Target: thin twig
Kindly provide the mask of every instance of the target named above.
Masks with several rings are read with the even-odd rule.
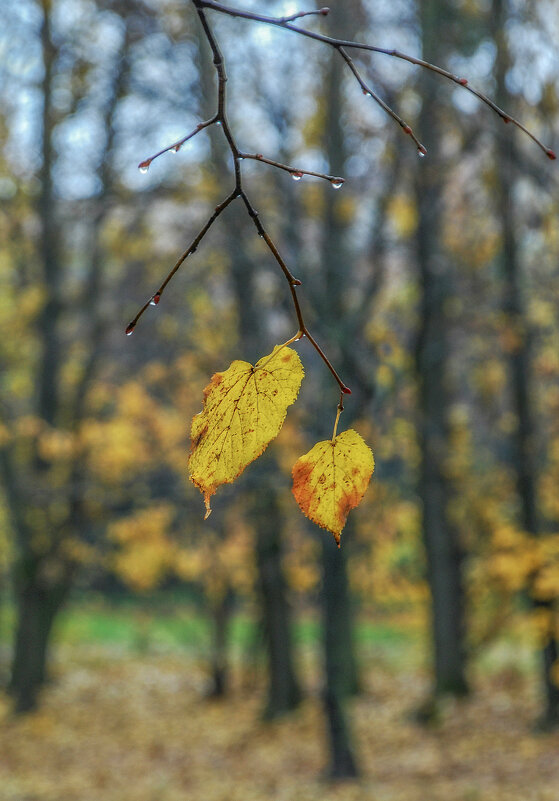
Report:
[[[336,49],[349,48],[382,54],[399,59],[433,72],[449,80],[468,91],[489,107],[506,123],[511,123],[533,140],[536,145],[552,160],[556,160],[556,154],[552,149],[544,145],[535,135],[516,119],[502,109],[486,95],[470,86],[467,79],[454,74],[439,66],[419,58],[407,54],[396,49],[389,49],[363,43],[335,38],[302,28],[283,18],[276,18],[230,7],[214,0],[192,0],[198,8],[207,8],[231,16],[283,28],[295,33],[333,47]]]
[[[326,16],[329,12],[329,8],[325,7],[317,10],[305,11],[298,12],[291,15],[280,18],[281,22],[284,23],[290,22],[295,20],[301,18],[308,16],[319,16],[317,15]]]
[[[199,123],[194,130],[184,137],[165,148],[161,150],[139,164],[138,168],[143,171],[147,171],[151,163],[157,158],[166,152],[173,151],[177,153],[184,144],[202,130],[218,121],[217,115],[214,115],[214,117],[202,123]]]
[[[238,195],[236,188],[224,201],[215,208],[214,212],[186,250],[179,258],[159,288],[154,294],[141,308],[136,315],[128,324],[126,328],[126,334],[131,336],[137,323],[140,318],[150,305],[157,305],[165,288],[186,259],[196,251],[198,246],[214,222],[227,207]]]
[[[414,133],[410,125],[405,122],[386,102],[381,99],[379,95],[370,88],[365,82],[358,71],[352,58],[346,52],[343,47],[338,47],[338,51],[356,78],[361,87],[364,94],[373,98],[376,103],[390,116],[400,125],[404,133],[410,136],[416,145],[418,152],[421,156],[425,156],[427,152],[426,148],[418,139]]]
[[[301,169],[281,163],[263,156],[261,153],[253,154],[247,153],[241,151],[238,158],[245,159],[250,159],[258,161],[288,172],[294,180],[299,180],[305,175],[311,176],[323,179],[328,181],[337,188],[345,182],[345,178],[321,173],[309,170]]]
[[[338,385],[341,393],[351,394],[351,390],[345,385],[328,358],[309,331],[304,321],[296,290],[302,284],[291,272],[266,229],[243,187],[241,167],[242,160],[246,158],[260,161],[289,172],[293,177],[298,178],[305,174],[329,180],[336,189],[344,183],[344,179],[311,171],[296,169],[264,157],[260,154],[252,154],[240,152],[228,121],[226,88],[227,78],[224,60],[217,41],[203,11],[204,3],[199,0],[193,0],[203,29],[211,49],[218,80],[218,107],[215,115],[209,120],[201,124],[183,140],[161,151],[139,165],[141,169],[147,169],[154,158],[183,143],[207,126],[213,124],[220,125],[228,144],[233,160],[235,175],[235,187],[229,196],[218,206],[186,251],[182,254],[157,291],[141,308],[125,329],[127,335],[132,334],[139,319],[150,305],[158,305],[164,289],[185,261],[196,249],[211,226],[224,210],[237,198],[241,198],[249,216],[252,220],[260,237],[263,238],[283,273],[288,283],[299,328],[296,339],[306,336],[318,353],[332,374]],[[284,19],[288,25],[288,20],[314,13],[327,14],[326,8],[316,12],[304,12]]]

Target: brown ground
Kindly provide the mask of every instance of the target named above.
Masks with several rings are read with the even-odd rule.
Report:
[[[523,675],[509,669],[480,682],[473,700],[444,707],[439,725],[425,730],[410,721],[408,711],[424,698],[426,679],[416,672],[394,674],[385,667],[375,667],[368,673],[366,695],[353,703],[352,713],[363,778],[358,782],[329,787],[320,778],[327,758],[323,719],[317,697],[311,697],[295,715],[270,725],[257,722],[262,700],[260,692],[237,689],[230,700],[220,703],[203,701],[204,674],[193,662],[174,655],[129,656],[82,650],[64,653],[56,682],[46,693],[41,711],[23,719],[10,718],[5,700],[0,701],[0,801],[277,801],[559,801],[559,734],[533,734],[532,727],[538,708],[535,690]]]

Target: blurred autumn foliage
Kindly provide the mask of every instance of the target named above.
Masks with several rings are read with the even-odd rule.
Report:
[[[102,798],[205,798],[324,798],[313,776],[323,765],[319,700],[305,701],[294,719],[255,738],[256,716],[290,711],[318,689],[331,723],[341,709],[329,702],[366,688],[343,735],[376,784],[337,797],[525,799],[537,780],[536,798],[553,800],[552,739],[534,741],[528,726],[542,710],[546,725],[559,722],[556,601],[559,593],[559,257],[557,172],[535,147],[459,89],[391,59],[363,58],[364,67],[384,96],[413,122],[430,152],[424,160],[328,53],[283,32],[224,18],[211,19],[229,62],[231,123],[247,149],[347,178],[341,192],[307,178],[298,182],[257,162],[243,167],[260,211],[303,284],[306,315],[352,392],[341,420],[373,446],[376,477],[344,532],[342,555],[302,518],[290,491],[290,470],[298,458],[330,435],[339,391],[325,381],[324,366],[304,340],[296,346],[306,373],[299,400],[267,454],[215,497],[213,516],[204,523],[200,492],[187,481],[188,433],[209,378],[238,358],[252,363],[295,332],[281,275],[262,242],[234,207],[227,210],[156,307],[150,308],[132,337],[124,337],[125,323],[156,287],[232,182],[219,130],[208,130],[140,175],[136,163],[207,119],[216,87],[191,3],[102,0],[21,0],[7,8],[1,33],[0,188],[0,532],[1,674],[7,679],[0,736],[0,785],[7,801]],[[549,144],[559,121],[555,48],[559,35],[549,3],[383,2],[331,2],[328,30],[434,58],[489,93]],[[35,708],[48,675],[47,652],[60,610],[93,590],[111,598],[133,592],[148,611],[156,589],[171,593],[178,588],[212,629],[207,655],[213,695],[233,694],[223,707],[202,705],[207,674],[176,657],[93,655],[70,649],[71,665],[57,665],[43,711],[8,723],[9,704],[21,712]],[[365,658],[372,641],[351,621],[404,615],[407,637],[421,636],[424,651],[411,667]],[[240,684],[229,632],[241,613],[260,624],[250,650],[267,649],[266,681],[259,674],[256,694]],[[319,618],[324,650],[307,664],[288,616]],[[442,727],[424,734],[403,719],[433,694],[428,716]],[[527,675],[516,674],[514,639],[520,627],[533,654]],[[484,658],[502,645],[510,656],[502,676],[483,676]],[[90,737],[100,746],[80,771],[65,770]],[[496,739],[503,745],[479,781],[477,764]],[[265,13],[294,14],[294,3],[267,2]],[[513,772],[525,759],[539,766],[538,778]],[[237,789],[225,789],[212,774],[236,776]],[[471,702],[444,700],[472,689]],[[151,776],[130,788],[147,763]],[[543,675],[544,702],[538,705],[537,686]]]

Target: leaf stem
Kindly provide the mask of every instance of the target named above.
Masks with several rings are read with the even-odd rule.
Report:
[[[344,411],[343,398],[344,393],[342,391],[340,395],[340,400],[337,407],[337,413],[334,425],[332,437],[332,442],[334,442],[336,438],[338,425],[341,414]]]
[[[303,336],[303,333],[299,330],[296,335],[292,337],[284,343],[276,347],[273,352],[266,361],[261,366],[255,367],[254,371],[264,369],[268,365],[270,361],[278,355],[284,348],[297,341]]]

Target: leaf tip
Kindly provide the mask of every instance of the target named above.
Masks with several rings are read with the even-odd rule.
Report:
[[[204,516],[204,520],[208,519],[212,511],[210,504],[210,495],[205,493],[204,500],[206,510]]]

